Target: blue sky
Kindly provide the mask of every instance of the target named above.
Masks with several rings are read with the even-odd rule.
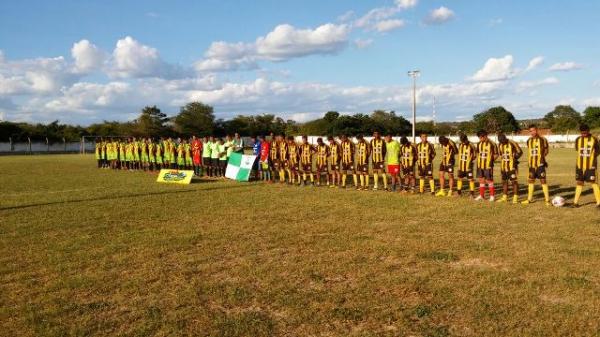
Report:
[[[600,105],[600,24],[597,19],[600,8],[599,1],[545,1],[389,0],[353,2],[342,1],[8,1],[0,3],[0,119],[16,121],[59,121],[84,124],[105,120],[133,119],[144,105],[157,105],[171,116],[186,102],[197,100],[213,105],[218,118],[229,118],[238,114],[272,113],[282,117],[303,121],[318,117],[330,109],[344,113],[369,112],[376,109],[394,110],[408,117],[410,109],[410,80],[406,75],[407,70],[418,68],[423,72],[418,81],[418,114],[420,119],[431,119],[433,96],[437,103],[437,119],[446,121],[463,120],[491,106],[503,104],[519,118],[540,117],[558,104],[570,104],[580,110],[589,105]]]

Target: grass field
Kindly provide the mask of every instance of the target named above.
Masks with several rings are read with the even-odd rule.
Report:
[[[154,174],[97,170],[92,155],[0,157],[0,336],[128,335],[133,336],[201,335],[206,336],[600,336],[600,213],[592,204],[593,196],[586,192],[580,209],[546,207],[541,201],[528,206],[478,203],[469,200],[368,192],[217,181],[199,182],[186,186],[157,184]],[[549,181],[552,193],[573,198],[574,150],[553,150],[550,156]]]

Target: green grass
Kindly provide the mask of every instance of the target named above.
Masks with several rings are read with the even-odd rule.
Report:
[[[60,155],[44,156],[0,157],[0,336],[125,335],[129,336],[172,335],[229,336],[596,336],[600,335],[600,217],[589,192],[581,200],[587,206],[577,209],[545,207],[540,201],[529,206],[475,203],[468,200],[367,192],[218,181],[179,186],[155,183],[154,174],[97,170],[92,156]],[[550,157],[549,182],[553,193],[573,197],[573,150],[553,150]]]

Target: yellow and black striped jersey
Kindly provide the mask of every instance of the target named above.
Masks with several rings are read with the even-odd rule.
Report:
[[[454,165],[455,161],[455,155],[457,154],[458,150],[455,143],[451,140],[448,139],[448,143],[446,145],[442,145],[443,153],[442,164],[446,166]]]
[[[306,143],[300,145],[300,151],[301,163],[306,165],[307,164],[311,164],[312,162],[312,156],[314,152],[314,147],[310,144]]]
[[[508,172],[517,169],[518,163],[518,159],[522,156],[523,152],[520,147],[516,142],[509,140],[506,144],[500,143],[498,147],[499,156],[501,161],[501,170],[504,172]]]
[[[426,166],[432,163],[435,156],[436,155],[435,150],[432,144],[428,142],[422,142],[418,144],[417,145],[417,157],[418,161],[417,162],[419,166]]]
[[[288,159],[288,144],[284,141],[280,141],[277,147],[279,151],[279,159],[283,161]]]
[[[286,148],[287,152],[287,157],[288,161],[292,164],[294,164],[298,163],[299,159],[299,152],[298,145],[294,142],[290,142],[292,143],[288,143]]]
[[[489,140],[484,141],[480,141],[477,145],[477,169],[489,169],[493,168],[493,164],[495,159],[497,155],[497,148],[495,144]]]
[[[327,159],[329,155],[329,146],[325,144],[321,145],[317,145],[316,148],[316,162],[318,166],[323,166],[327,165]]]
[[[401,145],[401,151],[400,149],[401,155],[400,154],[401,160],[401,165],[404,167],[410,167],[414,166],[416,159],[417,155],[417,151],[415,146],[413,144],[410,144],[406,145]]]
[[[339,163],[340,159],[340,151],[341,149],[340,144],[336,143],[338,142],[333,142],[333,143],[329,145],[329,160],[331,164],[336,165]]]
[[[538,136],[529,138],[527,142],[528,152],[528,164],[530,168],[537,168],[546,164],[546,157],[549,151],[549,148],[547,139],[543,137]]]
[[[270,148],[269,153],[270,151],[269,158],[272,162],[273,162],[277,160],[279,155],[279,142],[275,141],[271,141]]]
[[[351,164],[354,162],[354,158],[355,144],[349,140],[345,141],[342,141],[340,145],[341,149],[341,159],[342,163],[347,164]]]
[[[472,164],[476,154],[475,147],[470,143],[460,143],[458,152],[459,158],[459,170],[465,172],[472,171]]]
[[[368,163],[369,153],[369,144],[364,141],[357,143],[355,148],[357,164],[360,165],[364,165]]]
[[[370,148],[372,160],[373,163],[381,163],[385,161],[386,152],[386,148],[384,139],[375,139],[375,138],[370,141]]]
[[[575,144],[575,148],[578,154],[577,159],[576,167],[580,170],[587,171],[585,170],[595,169],[597,164],[597,157],[600,152],[600,145],[598,139],[592,135],[585,137],[581,136],[576,139]]]

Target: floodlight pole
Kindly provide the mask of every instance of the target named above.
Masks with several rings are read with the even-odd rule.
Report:
[[[413,145],[416,141],[416,80],[420,75],[420,70],[411,70],[413,71],[408,71],[408,76],[413,78],[413,89],[412,120],[412,131]]]

